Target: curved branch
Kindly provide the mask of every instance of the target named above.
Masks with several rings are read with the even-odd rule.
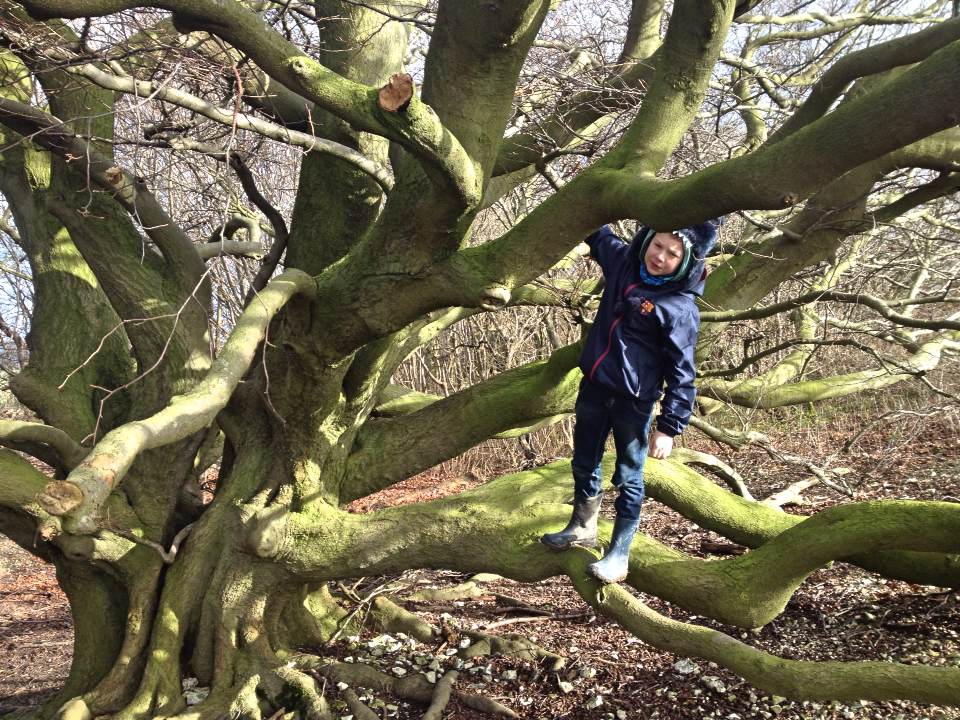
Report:
[[[354,82],[328,69],[281,36],[260,17],[239,3],[226,4],[215,0],[171,0],[143,3],[132,0],[25,0],[24,5],[32,16],[40,19],[100,16],[138,7],[156,7],[172,12],[175,26],[183,32],[202,30],[216,35],[247,55],[263,70],[286,87],[347,122],[356,129],[380,135],[400,144],[421,161],[434,182],[464,205],[473,206],[480,201],[481,178],[477,174],[473,162],[458,140],[441,122],[434,111],[416,96],[411,87],[403,93],[403,101],[393,107],[384,99],[391,94],[388,86],[378,89]]]
[[[163,83],[137,80],[131,77],[121,77],[104,71],[91,64],[69,68],[69,72],[80,75],[103,88],[144,98],[156,98],[189,110],[223,125],[253,132],[274,140],[312,152],[327,154],[350,163],[373,178],[386,193],[392,189],[394,180],[389,170],[354,149],[336,142],[282,126],[254,116],[218,107],[201,98]]]
[[[809,96],[793,115],[770,138],[767,144],[773,144],[783,139],[822,116],[850,83],[858,78],[882,72],[891,68],[919,62],[936,50],[960,38],[960,18],[941,23],[908,36],[894,39],[846,55],[831,66],[814,86]]]
[[[0,420],[0,444],[28,453],[54,467],[71,470],[79,464],[89,451],[74,441],[68,434],[57,428],[44,424],[10,420]]]
[[[805,305],[822,301],[829,301],[862,305],[871,308],[887,320],[902,326],[933,330],[960,330],[960,321],[950,319],[936,320],[925,320],[894,312],[891,306],[895,304],[917,304],[933,302],[953,302],[954,300],[945,296],[934,298],[917,299],[903,303],[892,302],[864,293],[850,293],[826,290],[810,292],[792,299],[757,308],[746,310],[718,311],[702,311],[700,315],[703,322],[727,322],[741,320],[760,319],[798,308]]]
[[[928,703],[960,705],[960,672],[954,668],[926,667],[884,662],[822,662],[787,660],[754,648],[722,632],[677,621],[655,612],[623,588],[615,585],[598,589],[596,583],[586,579],[585,569],[592,557],[580,551],[570,562],[570,577],[581,596],[602,614],[615,620],[638,637],[660,649],[684,656],[700,657],[726,667],[765,691],[796,699],[884,700],[891,699],[910,699]]]
[[[182,286],[190,291],[198,284],[205,271],[204,265],[189,238],[170,217],[156,198],[145,186],[143,182],[98,153],[93,146],[76,135],[68,124],[29,105],[0,97],[0,122],[25,136],[38,145],[58,154],[68,162],[80,161],[85,164],[80,171],[113,197],[127,212],[137,217],[148,235],[157,245],[166,259],[177,272]]]
[[[205,378],[188,393],[174,398],[167,407],[148,418],[127,423],[108,433],[91,451],[85,460],[62,482],[50,483],[38,500],[51,514],[69,517],[68,530],[81,534],[90,534],[96,531],[98,511],[112,490],[116,488],[140,452],[174,442],[206,428],[229,400],[233,391],[249,367],[271,319],[293,296],[300,294],[311,295],[315,287],[313,279],[301,271],[291,269],[275,278],[243,312],[221,353],[213,363]]]

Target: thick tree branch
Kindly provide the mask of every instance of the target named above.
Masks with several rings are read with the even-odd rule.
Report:
[[[701,311],[701,320],[705,322],[725,322],[765,318],[809,304],[824,301],[828,301],[862,305],[870,308],[889,321],[902,326],[933,330],[960,330],[960,321],[949,319],[921,319],[895,312],[892,307],[893,303],[865,293],[850,293],[826,290],[810,292],[792,299],[772,304],[768,306],[736,311]],[[924,302],[951,302],[944,295],[936,299],[918,300],[906,304],[920,304]]]
[[[226,3],[219,0],[168,0],[145,4],[172,12],[175,26],[182,31],[206,31],[218,36],[249,57],[273,78],[318,106],[345,120],[356,129],[377,134],[397,142],[421,160],[436,184],[465,206],[473,206],[480,201],[481,182],[471,159],[455,136],[442,124],[434,111],[417,97],[411,87],[404,102],[391,111],[380,90],[354,82],[326,68],[276,32],[255,13],[236,3]],[[30,14],[40,19],[100,16],[146,5],[132,0],[26,0],[24,4]]]
[[[68,124],[29,105],[0,98],[0,122],[29,138],[35,143],[63,157],[69,163],[78,161],[82,165],[77,172],[88,177],[102,189],[110,193],[127,212],[138,218],[149,237],[154,241],[174,270],[182,288],[189,291],[197,286],[205,270],[204,265],[189,238],[169,216],[157,200],[140,179],[133,176],[96,151],[91,145],[75,134]]]
[[[343,486],[341,503],[364,496],[456,455],[491,436],[546,417],[569,413],[580,375],[576,363],[581,349],[579,343],[556,351],[549,359],[533,362],[503,373],[396,419],[371,420],[358,438],[358,449],[350,455],[346,481]],[[392,459],[387,465],[382,462],[384,456]]]
[[[315,286],[311,277],[297,270],[288,270],[270,282],[242,314],[221,353],[213,363],[205,378],[186,395],[175,397],[167,407],[149,418],[128,423],[110,432],[93,448],[85,461],[72,472],[64,482],[51,483],[39,501],[51,514],[68,517],[67,530],[80,534],[90,534],[96,531],[100,507],[108,496],[119,484],[132,463],[142,451],[175,442],[206,428],[231,397],[234,389],[248,369],[273,317],[295,294],[311,295]]]
[[[727,668],[768,692],[796,699],[864,699],[879,700],[907,698],[924,702],[955,705],[960,704],[957,670],[953,668],[927,667],[881,662],[822,662],[787,660],[756,649],[722,632],[678,621],[655,612],[623,588],[613,585],[598,589],[595,583],[586,579],[585,566],[593,559],[583,552],[571,559],[570,575],[580,595],[601,613],[615,620],[640,638],[660,649],[680,655],[704,658]]]
[[[38,423],[10,420],[0,420],[0,444],[26,452],[54,467],[69,471],[78,465],[89,451],[74,441],[69,435],[55,427]]]
[[[908,36],[887,41],[844,56],[833,65],[814,86],[809,96],[793,115],[770,138],[768,143],[772,144],[782,140],[825,114],[848,85],[857,78],[879,73],[892,68],[922,61],[936,50],[960,38],[960,18],[943,22]]]

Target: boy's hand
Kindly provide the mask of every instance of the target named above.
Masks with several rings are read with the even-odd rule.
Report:
[[[659,459],[665,459],[671,454],[673,446],[673,437],[659,431],[655,430],[652,434],[649,441],[649,455],[654,458]]]

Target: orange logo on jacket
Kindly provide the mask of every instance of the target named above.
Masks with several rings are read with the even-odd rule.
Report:
[[[647,315],[654,310],[654,305],[649,299],[643,298],[638,308],[640,313],[644,315]]]

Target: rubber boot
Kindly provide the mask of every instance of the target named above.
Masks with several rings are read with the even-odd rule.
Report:
[[[615,522],[610,545],[603,558],[599,561],[588,566],[588,572],[594,577],[604,583],[617,583],[622,581],[627,577],[630,547],[634,536],[639,525],[639,519],[625,519],[618,515]]]
[[[561,532],[544,534],[539,541],[554,550],[566,550],[575,545],[590,547],[596,546],[597,522],[603,495],[600,493],[595,496],[584,499],[580,499],[575,496],[571,520]]]

